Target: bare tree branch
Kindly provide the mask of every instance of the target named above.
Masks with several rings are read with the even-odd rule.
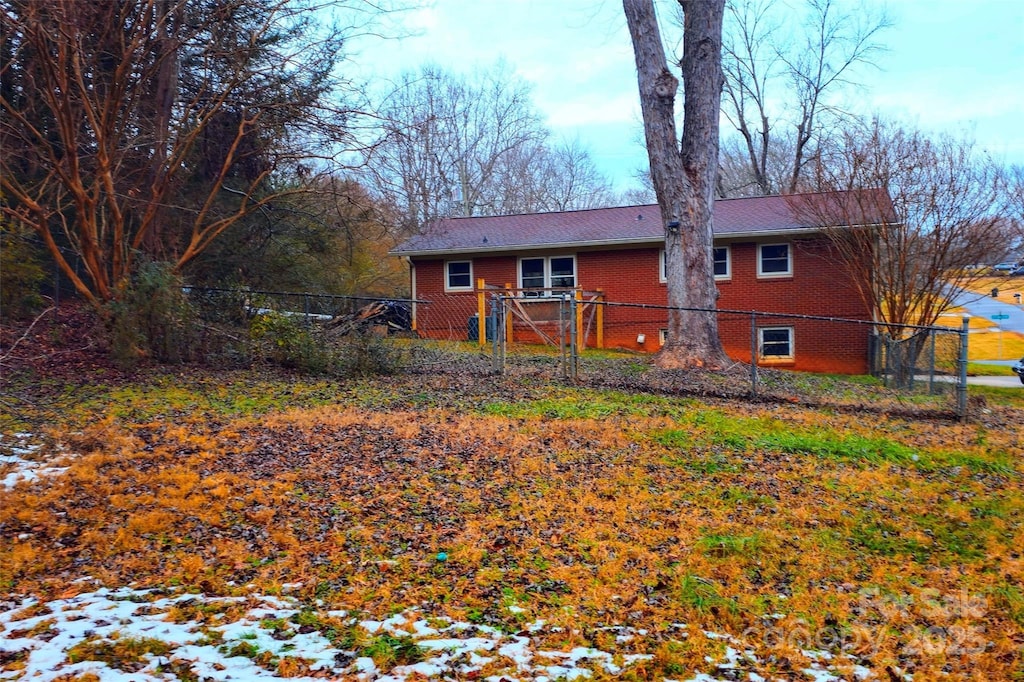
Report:
[[[140,0],[136,2],[67,3],[56,0],[9,0],[1,13],[4,61],[0,69],[0,137],[5,151],[0,157],[0,213],[37,231],[57,265],[83,297],[95,305],[117,298],[129,279],[139,254],[173,263],[179,271],[229,228],[266,204],[306,190],[295,178],[339,170],[337,160],[343,150],[357,148],[353,130],[360,113],[341,99],[351,89],[335,73],[344,34],[319,22],[318,9],[355,7],[362,1],[252,0]],[[69,245],[84,274],[63,253]]]
[[[793,8],[775,0],[736,0],[729,5],[724,42],[725,99],[722,111],[739,135],[743,145],[727,145],[729,173],[721,179],[719,196],[740,196],[746,194],[745,187],[755,184],[761,194],[791,193],[816,189],[804,172],[835,129],[841,128],[850,116],[835,105],[834,94],[840,85],[852,85],[855,69],[870,64],[883,49],[877,38],[891,24],[886,14],[862,6],[843,13],[832,0],[805,0],[803,22],[793,21]]]

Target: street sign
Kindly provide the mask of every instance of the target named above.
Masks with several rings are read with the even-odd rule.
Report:
[[[998,313],[991,315],[991,319],[997,321],[1002,320],[1009,319],[1009,315],[1004,313]]]

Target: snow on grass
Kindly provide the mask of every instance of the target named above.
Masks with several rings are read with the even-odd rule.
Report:
[[[15,433],[10,435],[0,434],[0,453],[6,452],[11,454],[0,454],[0,490],[9,490],[19,483],[32,481],[42,476],[56,475],[64,472],[67,468],[50,466],[57,460],[47,461],[40,461],[37,456],[41,446],[32,442],[34,434],[26,433]]]
[[[101,589],[43,603],[32,598],[0,604],[0,680],[31,680],[41,682],[91,675],[103,681],[149,681],[182,679],[223,680],[276,679],[315,680],[326,676],[386,682],[442,677],[500,680],[571,680],[589,678],[595,670],[615,676],[651,656],[644,654],[616,654],[581,645],[566,651],[541,649],[539,639],[549,629],[540,621],[513,635],[494,628],[427,616],[414,608],[381,620],[360,619],[341,610],[317,614],[288,596],[211,597],[178,590]],[[753,672],[741,673],[759,663],[749,647],[729,635],[707,632],[706,636],[726,643],[723,659],[709,661],[709,668],[722,676],[695,671],[689,681],[765,680]],[[846,680],[835,666],[841,666],[859,680],[868,677],[868,671],[824,652],[807,651],[814,664],[803,672],[817,680]],[[374,642],[386,641],[395,646],[406,646],[418,661],[375,661]],[[614,625],[620,636],[640,635],[641,630]],[[353,629],[346,638],[334,627],[322,626],[327,621]],[[682,640],[688,636],[684,624],[676,627]]]

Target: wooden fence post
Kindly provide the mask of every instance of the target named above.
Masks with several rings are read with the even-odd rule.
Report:
[[[574,296],[576,303],[575,309],[577,336],[577,349],[581,351],[586,347],[586,337],[578,331],[583,330],[583,306],[581,305],[582,301],[582,290],[578,288],[574,292]]]
[[[599,350],[604,348],[604,293],[602,289],[598,289],[595,301],[596,308],[596,346]]]
[[[505,325],[506,343],[508,345],[512,344],[514,339],[513,328],[513,316],[511,306],[505,305],[506,315]],[[506,295],[514,295],[511,283],[505,283]]]

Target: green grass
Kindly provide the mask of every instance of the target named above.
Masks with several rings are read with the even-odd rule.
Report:
[[[1016,474],[1017,470],[1016,460],[1006,452],[1000,451],[988,451],[984,455],[955,450],[931,452],[929,456],[920,460],[917,464],[917,468],[923,471],[949,470],[958,467],[966,468],[974,473],[994,474],[1007,476]]]
[[[312,407],[336,402],[338,398],[338,387],[330,382],[255,381],[239,381],[223,384],[215,377],[191,377],[185,382],[177,376],[163,376],[147,382],[117,387],[91,386],[86,396],[76,393],[55,401],[56,408],[65,403],[74,406],[73,414],[101,414],[125,421],[143,422],[164,419],[179,415],[202,415],[210,419],[216,419],[252,416],[295,407]]]
[[[649,437],[655,442],[672,449],[687,450],[696,446],[714,446],[743,451],[762,434],[778,427],[772,420],[760,418],[738,418],[714,409],[691,409],[685,413],[678,416],[677,420],[686,427],[675,429],[667,429],[650,433]]]
[[[856,435],[842,436],[822,430],[811,432],[792,431],[765,435],[756,441],[756,447],[792,454],[808,454],[823,458],[845,461],[866,462],[874,464],[891,463],[904,465],[920,459],[915,449],[886,439],[872,438]]]
[[[851,434],[844,435],[827,429],[794,429],[774,420],[762,418],[737,418],[715,410],[705,410],[690,413],[682,420],[690,424],[688,428],[659,430],[648,434],[651,440],[671,449],[687,451],[687,455],[670,458],[670,462],[696,472],[712,473],[728,470],[730,465],[721,454],[708,457],[691,457],[689,451],[701,445],[742,452],[750,448],[790,454],[804,454],[842,461],[866,462],[875,464],[890,463],[905,465],[919,460],[920,456],[915,449],[884,438],[874,438]]]
[[[67,653],[68,659],[72,664],[84,661],[100,661],[118,669],[129,669],[124,666],[145,661],[148,656],[166,656],[171,649],[171,645],[161,640],[153,638],[117,638],[111,641],[103,640],[86,640],[72,647]]]
[[[679,582],[675,596],[680,603],[700,613],[708,613],[714,609],[718,609],[729,612],[734,612],[738,610],[737,604],[733,600],[722,597],[715,583],[698,576],[687,574]]]
[[[389,635],[381,635],[374,638],[360,651],[360,655],[372,658],[377,668],[386,673],[396,666],[414,664],[424,659],[424,652],[411,637],[397,637]]]
[[[993,405],[1016,408],[1024,408],[1024,385],[1009,387],[1001,387],[981,386],[971,385],[968,390],[971,397],[980,398]]]
[[[240,641],[229,647],[225,647],[225,655],[229,657],[243,657],[252,659],[259,655],[259,649],[253,644],[247,641]]]
[[[635,394],[616,391],[603,391],[584,389],[552,389],[546,397],[511,402],[503,401],[484,402],[478,410],[480,414],[513,418],[577,419],[603,419],[615,416],[671,416],[684,414],[690,401],[686,399],[675,399],[644,394]]]
[[[843,433],[825,428],[797,428],[766,418],[737,418],[715,410],[699,410],[686,415],[680,420],[692,425],[687,428],[654,430],[644,437],[672,450],[663,460],[667,464],[682,468],[694,474],[707,476],[736,472],[740,465],[732,453],[740,454],[751,449],[795,455],[807,455],[835,461],[865,465],[885,465],[909,466],[922,471],[948,471],[957,467],[965,468],[971,472],[1011,476],[1018,471],[1016,461],[1006,452],[991,450],[983,454],[958,450],[921,449],[908,446],[890,439]]]
[[[1017,376],[1009,366],[984,363],[969,362],[967,368],[967,372],[969,376]]]
[[[1024,626],[1024,591],[1018,586],[1005,581],[1002,581],[997,585],[990,589],[990,595],[994,607],[1005,611],[1011,619],[1019,625]]]
[[[732,461],[724,454],[716,452],[705,456],[689,452],[679,456],[668,456],[662,461],[672,466],[680,467],[695,475],[710,476],[721,473],[734,473],[740,471],[740,465]],[[677,447],[681,447],[681,437],[678,432],[669,439]],[[665,437],[666,433],[654,436],[655,441]]]
[[[711,533],[700,538],[695,546],[708,556],[727,557],[739,555],[748,555],[756,553],[759,549],[762,543],[760,536],[756,535],[744,536],[716,533]]]

